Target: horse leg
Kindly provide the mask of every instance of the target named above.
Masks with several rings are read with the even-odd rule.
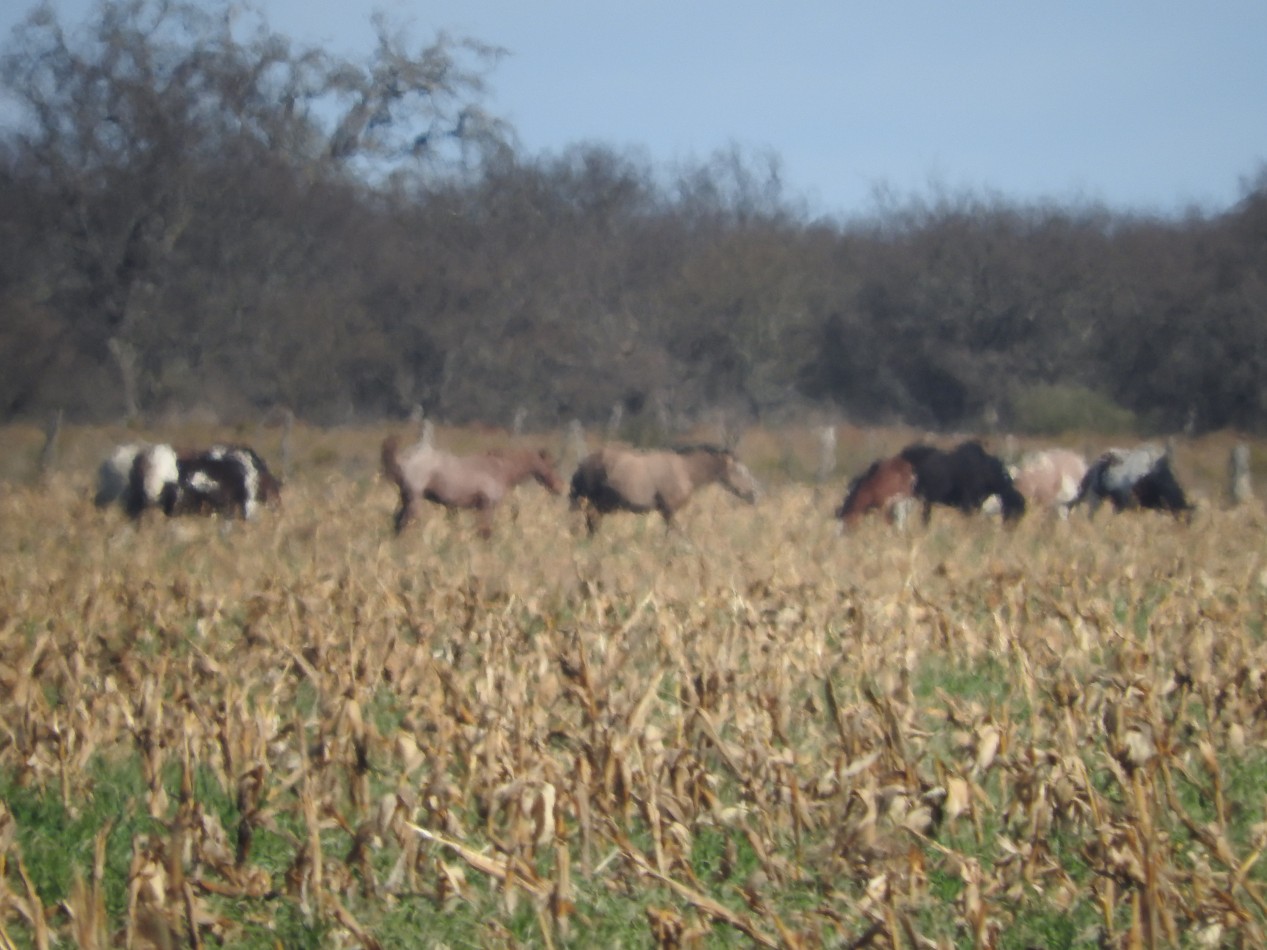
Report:
[[[485,496],[481,495],[476,502],[478,533],[482,539],[487,540],[492,536],[492,515],[494,507],[491,501]]]
[[[396,535],[400,534],[406,526],[413,518],[415,514],[415,506],[413,500],[409,497],[402,493],[399,509],[396,513],[394,520],[394,531]]]
[[[586,503],[584,506],[584,511],[586,522],[587,532],[589,536],[595,535],[599,525],[601,514],[592,504]]]
[[[1115,490],[1111,492],[1110,497],[1116,512],[1120,512],[1126,509],[1134,507],[1134,496],[1130,489],[1124,490]]]
[[[667,502],[661,495],[657,494],[655,500],[655,508],[661,515],[665,525],[666,535],[670,533],[674,527],[673,517],[674,511]]]

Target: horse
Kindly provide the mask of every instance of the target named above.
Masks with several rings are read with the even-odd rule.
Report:
[[[911,464],[915,472],[915,496],[923,502],[923,521],[929,523],[933,504],[940,504],[955,508],[967,515],[979,510],[984,502],[993,495],[999,496],[1004,521],[1013,521],[1024,515],[1026,504],[1024,498],[1016,488],[1002,462],[986,452],[978,441],[965,441],[948,452],[922,444],[908,445],[899,455]]]
[[[641,513],[659,511],[667,530],[672,527],[674,514],[684,506],[696,489],[715,482],[751,505],[759,497],[760,487],[750,472],[729,450],[710,445],[694,445],[665,450],[641,451],[608,445],[581,460],[571,480],[570,500],[572,509],[584,508],[588,534],[596,533],[602,515],[618,511]]]
[[[138,519],[149,509],[158,508],[167,516],[194,513],[234,512],[249,519],[259,505],[280,500],[280,484],[257,453],[248,446],[218,445],[204,451],[178,451],[168,444],[129,443],[115,447],[98,469],[98,489],[93,502],[100,508],[119,502],[131,518]]]
[[[880,510],[891,523],[900,525],[904,523],[907,509],[914,500],[915,471],[910,461],[900,456],[874,460],[869,467],[850,482],[843,501],[834,514],[842,521],[842,529],[853,527],[868,512]]]
[[[1030,452],[1023,456],[1015,469],[1009,473],[1017,489],[1025,498],[1028,504],[1055,510],[1061,518],[1067,518],[1071,506],[1078,496],[1081,484],[1088,467],[1086,460],[1076,452],[1061,447]]]
[[[247,445],[216,445],[204,451],[179,455],[177,461],[178,476],[176,497],[167,514],[217,514],[239,515],[249,521],[261,505],[280,501],[281,483],[269,470],[261,457]]]
[[[510,448],[493,450],[473,455],[456,455],[424,443],[401,453],[397,439],[392,435],[382,442],[381,459],[383,473],[399,490],[400,504],[394,519],[394,530],[397,535],[416,517],[420,501],[424,499],[451,509],[474,509],[477,513],[479,535],[486,539],[491,537],[493,513],[509,491],[523,481],[533,478],[552,494],[560,494],[564,486],[547,452],[543,450]]]
[[[1158,446],[1147,444],[1131,450],[1112,448],[1103,453],[1088,469],[1083,478],[1077,496],[1071,504],[1087,501],[1089,517],[1093,517],[1106,497],[1118,512],[1132,508],[1169,511],[1176,515],[1190,513],[1192,508],[1173,473],[1168,451]]]

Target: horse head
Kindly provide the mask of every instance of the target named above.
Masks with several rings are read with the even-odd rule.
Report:
[[[531,471],[533,476],[539,484],[552,494],[560,495],[566,486],[563,480],[556,470],[553,460],[547,450],[541,449],[530,453]]]
[[[724,466],[720,474],[719,481],[725,489],[750,504],[754,504],[761,495],[761,486],[747,467],[732,454],[728,452],[723,452]]]
[[[1015,486],[1009,478],[998,494],[1001,502],[1003,520],[1009,522],[1015,521],[1024,515],[1026,510],[1026,501],[1024,496]]]

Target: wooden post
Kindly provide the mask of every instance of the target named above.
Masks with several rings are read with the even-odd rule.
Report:
[[[517,437],[523,434],[524,429],[528,413],[524,407],[518,407],[515,412],[512,424],[512,434]]]
[[[817,474],[817,479],[820,484],[824,483],[833,476],[837,463],[837,439],[835,426],[829,425],[821,428],[819,432],[819,460]]]
[[[614,439],[618,436],[623,417],[623,413],[624,409],[622,404],[618,402],[612,406],[611,414],[609,418],[607,430],[607,436],[609,440]]]
[[[983,412],[983,420],[987,433],[992,436],[996,434],[999,426],[1000,420],[999,412],[993,403],[986,406]]]
[[[1018,462],[1021,454],[1017,440],[1014,434],[1008,433],[1004,438],[1002,454],[1002,459],[1006,465],[1013,465]]]
[[[63,409],[58,409],[50,419],[45,428],[45,440],[40,453],[39,462],[39,477],[42,481],[47,478],[56,462],[57,446],[63,419]]]
[[[119,369],[124,400],[125,421],[131,423],[139,416],[139,407],[137,389],[137,354],[135,348],[117,337],[111,337],[107,342],[107,348]]]
[[[574,419],[568,424],[566,443],[566,459],[570,468],[575,468],[588,454],[583,426],[579,420]]]
[[[1250,465],[1250,453],[1248,445],[1244,443],[1240,443],[1232,448],[1228,461],[1229,497],[1232,505],[1237,506],[1250,502],[1253,498]]]
[[[659,427],[663,438],[668,438],[673,431],[672,416],[668,405],[662,395],[657,394],[655,401],[655,410],[657,421]]]
[[[283,409],[281,447],[281,474],[283,481],[287,480],[290,476],[292,468],[293,454],[292,436],[295,417],[293,411],[289,408]]]

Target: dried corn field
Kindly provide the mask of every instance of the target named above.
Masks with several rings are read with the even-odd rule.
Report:
[[[756,508],[707,490],[684,512],[679,536],[648,519],[613,516],[591,540],[565,501],[525,487],[498,513],[492,541],[479,542],[472,519],[434,509],[399,540],[390,535],[393,494],[374,474],[374,435],[301,454],[281,508],[250,523],[152,518],[137,527],[89,503],[93,452],[67,453],[50,479],[0,482],[0,946],[163,947],[787,946],[796,947],[1262,946],[1267,940],[1267,770],[1266,522],[1260,508],[1203,507],[1191,525],[1153,514],[1059,521],[1032,513],[1014,530],[948,513],[903,534],[875,521],[842,538],[828,515],[839,494],[777,479]]]

